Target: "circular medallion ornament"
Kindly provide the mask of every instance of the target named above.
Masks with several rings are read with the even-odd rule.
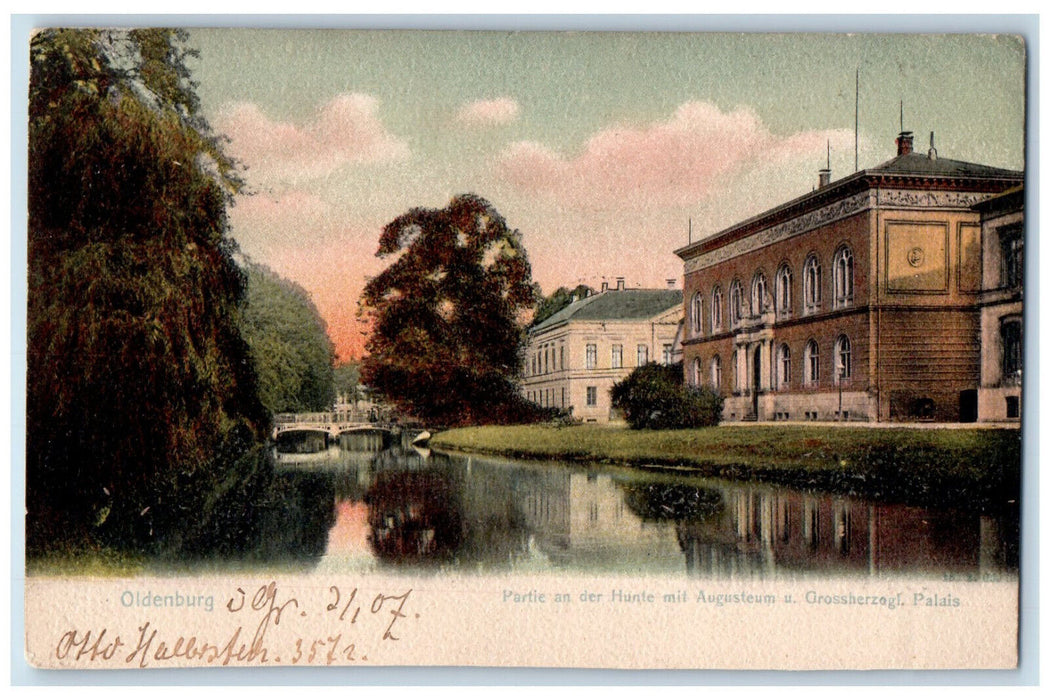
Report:
[[[913,267],[918,267],[923,264],[925,257],[925,253],[921,247],[916,246],[910,249],[907,254],[908,263]]]

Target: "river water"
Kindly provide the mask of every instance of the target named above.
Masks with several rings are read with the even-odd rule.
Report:
[[[446,454],[394,443],[378,433],[341,436],[339,444],[289,444],[276,451],[276,483],[267,502],[249,504],[257,530],[241,564],[338,574],[366,573],[597,574],[684,576],[724,579],[775,580],[835,576],[864,577],[899,576],[983,580],[1016,577],[1018,532],[1016,505],[999,512],[922,507],[753,483],[734,482],[634,469]]]

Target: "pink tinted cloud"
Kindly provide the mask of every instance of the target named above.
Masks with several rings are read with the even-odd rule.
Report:
[[[818,152],[829,137],[839,141],[837,132],[805,132],[784,137],[772,134],[753,111],[744,107],[727,113],[707,102],[691,102],[681,105],[669,119],[637,127],[628,126],[607,128],[591,136],[580,155],[569,159],[536,142],[517,142],[500,154],[501,167],[512,185],[527,194],[546,196],[564,204],[588,208],[689,206],[724,188],[728,180],[755,165],[783,160],[787,161]]]
[[[378,101],[371,96],[360,94],[345,94],[336,97],[320,107],[310,121],[302,125],[271,120],[258,106],[251,103],[239,103],[226,107],[216,120],[216,128],[230,137],[229,152],[249,167],[248,178],[256,183],[291,177],[316,177],[325,175],[345,165],[388,161],[406,158],[409,152],[406,142],[389,133],[378,117]]]
[[[460,109],[456,116],[456,122],[473,126],[494,126],[506,124],[512,122],[517,118],[519,111],[519,105],[514,99],[504,97],[490,100],[481,100],[466,104]]]

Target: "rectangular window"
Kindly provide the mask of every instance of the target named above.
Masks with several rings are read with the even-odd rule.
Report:
[[[648,363],[648,345],[641,344],[637,346],[637,366],[642,366]]]
[[[592,407],[597,405],[597,386],[587,386],[586,389],[586,405]]]
[[[667,365],[671,364],[672,358],[672,344],[663,344],[663,364]]]
[[[586,344],[586,369],[595,369],[597,364],[597,348],[596,344]]]
[[[1013,419],[1020,418],[1020,400],[1018,396],[1010,396],[1005,398],[1006,404],[1006,417]]]
[[[612,346],[611,351],[611,366],[613,369],[622,368],[623,364],[623,345],[617,344]]]
[[[1001,275],[1000,286],[1004,288],[1016,288],[1022,286],[1023,276],[1023,237],[1020,227],[1012,227],[1000,234],[1001,258]]]
[[[1020,384],[1021,378],[1023,354],[1023,344],[1021,328],[1021,321],[1017,318],[1009,318],[1001,321],[1000,333],[1002,344],[1002,362],[1003,384],[1008,385]]]
[[[562,370],[566,370],[565,361],[565,346],[561,345],[559,351],[560,357],[559,366]]]

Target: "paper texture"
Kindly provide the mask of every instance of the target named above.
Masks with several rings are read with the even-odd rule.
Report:
[[[307,666],[455,666],[635,669],[1006,669],[1018,664],[1026,44],[1016,35],[338,31],[197,28],[186,32],[48,29],[32,39],[30,88],[25,621],[27,662],[43,669]],[[616,393],[646,371],[651,386]]]

